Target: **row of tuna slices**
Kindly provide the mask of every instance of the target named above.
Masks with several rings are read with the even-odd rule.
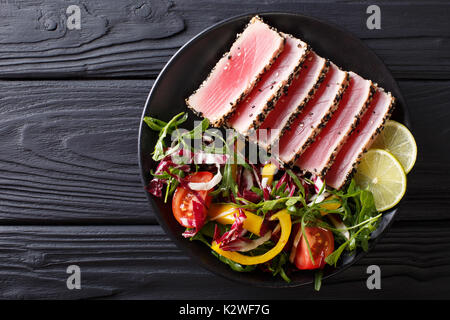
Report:
[[[310,51],[307,56],[305,61],[299,73],[292,82],[287,92],[275,105],[274,109],[268,115],[260,127],[260,129],[266,129],[258,131],[258,136],[253,138],[253,141],[257,140],[258,144],[262,147],[268,150],[279,140],[281,136],[302,110],[307,103],[312,97],[324,79],[329,67],[329,61],[319,56],[315,52]]]
[[[285,38],[285,42],[284,49],[268,71],[264,74],[259,82],[245,99],[239,103],[233,115],[227,122],[228,125],[244,136],[248,136],[253,128],[255,131],[265,119],[266,115],[271,111],[278,100],[291,83],[301,66],[306,57],[308,51],[308,47],[304,42],[289,35],[282,34]]]
[[[369,148],[376,137],[381,131],[386,121],[391,115],[395,101],[395,99],[390,93],[386,93],[383,89],[378,88],[368,109],[355,129],[351,134],[339,152],[333,164],[325,177],[326,184],[338,190],[343,187],[356,170],[357,165],[359,164],[362,156]]]
[[[292,166],[298,158],[315,139],[318,134],[331,118],[338,106],[344,92],[348,84],[349,76],[347,72],[340,70],[335,64],[331,63],[325,78],[313,96],[303,108],[301,112],[290,125],[290,127],[281,137],[278,144],[273,144],[279,147],[278,156],[284,163]],[[273,149],[272,154],[277,153]]]
[[[367,80],[352,72],[349,72],[350,78],[349,84],[340,102],[337,110],[328,123],[318,135],[316,139],[300,157],[296,163],[297,166],[304,170],[323,177],[327,172],[333,163],[336,156],[348,137],[356,127],[359,121],[369,106],[376,89],[376,87],[371,81]]]
[[[281,35],[277,31],[266,24],[256,15],[251,20],[242,33],[238,35],[229,52],[224,55],[217,63],[206,79],[196,91],[186,100],[188,107],[192,109],[195,113],[208,119],[213,126],[221,126],[233,113],[236,107],[243,99],[254,87],[264,73],[269,69],[279,55],[283,50],[285,42],[285,38]]]
[[[303,170],[324,177],[329,186],[339,189],[348,181],[364,153],[382,128],[392,109],[394,98],[371,82],[354,73],[340,70],[337,66],[309,50],[305,43],[288,35],[281,35],[255,17],[235,42],[226,57],[233,62],[233,54],[245,52],[248,59],[235,61],[232,66],[241,72],[252,72],[253,76],[226,72],[231,64],[227,64],[222,70],[221,59],[201,87],[186,101],[190,107],[207,118],[215,125],[226,124],[249,138],[278,156],[287,165],[296,165]],[[244,43],[250,48],[245,47],[242,38],[255,37],[254,32],[268,35],[267,43],[277,43],[274,34],[285,39],[285,45],[263,53],[259,52],[262,38]],[[266,74],[258,73],[254,59],[261,59],[259,66],[265,65]],[[258,130],[258,136],[251,130],[256,128],[272,130]],[[245,62],[251,62],[249,66],[238,66]],[[253,89],[248,89],[251,77]],[[260,28],[251,28],[256,24]],[[231,117],[236,108],[237,112]]]

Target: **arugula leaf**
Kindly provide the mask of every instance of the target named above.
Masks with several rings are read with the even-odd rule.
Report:
[[[215,227],[217,226],[219,229],[220,233],[221,233],[225,232],[226,226],[217,223],[212,221],[209,221],[193,236],[190,238],[190,242],[191,241],[197,240],[202,242],[208,246],[209,247],[211,247],[211,240],[206,239],[208,238],[212,239],[214,237]]]
[[[245,209],[256,212],[261,212],[265,214],[270,211],[275,210],[280,210],[289,207],[286,203],[289,201],[289,203],[296,203],[299,201],[304,203],[305,199],[301,196],[293,197],[286,196],[284,197],[272,200],[263,200],[258,203],[251,203],[240,197],[236,197],[236,201],[237,200],[241,201],[246,204],[242,204],[236,203],[236,206]],[[291,215],[300,215],[293,211],[291,211]]]
[[[233,176],[232,164],[229,163],[229,162],[225,163],[225,164],[223,168],[222,177],[220,184],[217,189],[211,192],[210,191],[210,195],[214,197],[221,193],[226,198],[230,196],[230,190],[236,200],[237,197],[238,187],[235,180]]]
[[[267,212],[273,210],[277,208],[283,208],[287,206],[292,205],[299,201],[303,200],[303,197],[299,196],[297,197],[285,197],[273,200],[264,201],[257,204],[258,208],[259,206],[263,212]]]
[[[289,206],[293,206],[294,205],[299,201],[298,198],[292,198],[288,200],[285,203],[285,205],[289,207]]]
[[[180,138],[197,139],[201,139],[202,137],[203,132],[204,132],[208,129],[209,125],[209,120],[205,118],[195,127],[192,130],[181,135]]]
[[[360,195],[361,209],[357,218],[357,223],[361,223],[366,220],[371,218],[375,214],[377,213],[374,201],[373,194],[366,190],[362,190]],[[375,229],[372,227],[366,228],[359,234],[358,241],[364,251],[368,251],[368,243],[370,239],[370,233]]]
[[[273,277],[279,274],[287,283],[291,283],[291,280],[287,275],[283,267],[287,264],[288,260],[287,254],[284,252],[282,252],[274,258],[268,268],[272,273]]]
[[[170,192],[171,187],[172,179],[170,179],[167,184],[166,189],[165,197],[164,199],[164,203],[167,203],[168,196]]]
[[[207,240],[202,232],[197,232],[195,235],[190,238],[190,241],[197,240],[202,242],[209,247],[211,247],[211,245],[208,240]]]
[[[157,131],[161,131],[167,124],[167,123],[163,121],[156,118],[150,117],[144,117],[144,121],[152,130]]]
[[[257,194],[259,196],[261,197],[259,198],[263,198],[263,191],[260,189],[254,186],[252,186],[250,190]]]
[[[361,227],[350,237],[351,238],[339,246],[339,248],[335,250],[335,251],[325,258],[326,263],[336,266],[338,260],[341,255],[346,248],[352,243],[358,238],[359,234],[363,232],[364,231],[369,231],[369,236],[372,231],[376,229],[376,226],[379,219],[382,215],[380,214],[367,220],[363,222]]]
[[[156,161],[161,161],[166,155],[164,150],[166,146],[164,142],[164,139],[175,130],[176,130],[179,125],[183,123],[187,120],[188,114],[183,111],[172,118],[169,122],[165,123],[166,122],[150,117],[145,117],[144,120],[145,122],[152,130],[159,131],[159,137],[155,145],[152,158]]]
[[[216,225],[218,226],[220,232],[223,233],[224,231],[224,227],[221,225],[212,221],[210,221],[206,223],[201,230],[201,232],[205,235],[210,238],[213,238]]]
[[[305,219],[306,215],[303,215],[302,219],[301,220],[301,231],[304,239],[307,246],[308,251],[312,264],[315,265],[314,257],[313,256],[309,242],[306,231],[305,226],[306,228],[306,221]]]
[[[338,247],[338,248],[325,258],[325,262],[329,264],[330,265],[336,266],[337,263],[342,253],[345,249],[350,241],[349,240],[347,241]]]

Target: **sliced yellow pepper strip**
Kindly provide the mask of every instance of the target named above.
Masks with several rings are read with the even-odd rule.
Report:
[[[235,220],[234,217],[234,213],[239,214],[238,208],[232,204],[211,204],[208,213],[210,220],[213,220],[225,225],[233,224]],[[244,210],[246,217],[243,223],[243,228],[259,236],[262,224],[264,220],[263,217],[256,215],[251,212]]]
[[[276,173],[278,169],[276,165],[272,163],[267,163],[263,168],[261,174],[262,178],[267,178],[266,186],[271,186],[273,179],[273,178]]]
[[[272,216],[271,216],[270,220],[278,219],[280,223],[281,229],[281,233],[280,238],[276,245],[272,249],[261,255],[257,256],[249,256],[241,254],[237,252],[231,251],[225,251],[219,248],[220,243],[213,242],[211,248],[213,250],[219,254],[233,261],[242,265],[254,265],[263,263],[268,261],[272,259],[281,252],[284,247],[288,241],[291,231],[292,227],[291,216],[285,208]]]
[[[332,203],[325,203],[320,205],[320,207],[325,209],[328,210],[334,210],[338,209],[341,205],[341,203],[339,202],[334,202]],[[327,197],[324,201],[336,199],[338,199],[338,197],[334,195],[330,195],[332,196]],[[321,211],[321,215],[324,216],[328,214],[329,213],[325,211]]]

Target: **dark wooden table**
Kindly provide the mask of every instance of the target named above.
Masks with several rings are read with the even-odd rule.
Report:
[[[114,298],[182,299],[339,298],[450,298],[450,101],[450,2],[442,0],[428,1],[334,1],[328,0],[238,1],[232,0],[210,1],[197,0],[73,1],[80,8],[81,30],[66,27],[68,1],[23,1],[7,0],[0,4],[0,298]],[[394,74],[407,101],[419,150],[416,166],[408,178],[409,188],[394,225],[373,251],[353,267],[324,283],[319,294],[310,286],[283,290],[264,290],[232,283],[202,269],[178,250],[158,225],[145,197],[138,173],[137,156],[137,139],[139,120],[148,92],[162,67],[181,45],[206,27],[223,19],[242,13],[274,10],[303,13],[340,25],[360,38],[378,54]],[[381,290],[367,290],[367,265],[380,265],[382,275]],[[381,7],[381,30],[370,30],[366,27],[367,7],[373,3]],[[81,290],[67,290],[67,267],[73,263],[81,268]]]

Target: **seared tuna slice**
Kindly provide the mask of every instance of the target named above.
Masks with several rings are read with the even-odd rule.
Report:
[[[295,164],[303,170],[310,172],[323,177],[333,162],[336,155],[367,109],[374,94],[376,89],[372,82],[364,79],[353,72],[349,72],[350,77],[349,84],[336,111],[333,116],[316,138],[316,139],[300,157]]]
[[[306,105],[301,112],[295,119],[290,126],[289,130],[284,133],[279,141],[279,156],[280,160],[289,165],[293,165],[297,159],[314,140],[317,135],[326,124],[336,109],[348,83],[348,73],[341,70],[335,65],[332,62],[324,80],[311,100]],[[272,146],[272,154],[274,154],[274,150]]]
[[[363,153],[367,151],[375,138],[381,131],[386,121],[389,117],[392,111],[395,99],[390,94],[385,92],[381,89],[377,90],[368,109],[362,118],[360,122],[337,155],[336,159],[325,177],[326,184],[336,189],[343,187],[353,174],[362,157]]]
[[[290,122],[292,122],[305,105],[310,100],[321,83],[324,79],[330,63],[310,50],[305,60],[297,77],[292,82],[288,89],[287,93],[281,97],[275,105],[274,109],[269,114],[260,127],[260,129],[266,129],[266,136],[261,134],[258,138],[258,144],[262,147],[268,149],[274,141],[278,140],[287,128]]]
[[[228,125],[243,135],[248,135],[251,129],[257,129],[270,111],[283,92],[291,82],[298,71],[307,54],[308,48],[307,44],[289,35],[282,34],[286,40],[283,50],[270,69],[263,76],[247,97],[244,98],[237,106],[233,115],[228,121]]]
[[[230,51],[220,59],[207,78],[201,85],[186,101],[187,105],[196,113],[210,120],[211,124],[217,126],[222,125],[227,118],[231,116],[236,106],[253,88],[264,72],[269,69],[272,64],[283,49],[284,45],[284,38],[275,30],[263,22],[260,18],[256,16],[250,22],[243,32],[239,35],[231,47]]]

